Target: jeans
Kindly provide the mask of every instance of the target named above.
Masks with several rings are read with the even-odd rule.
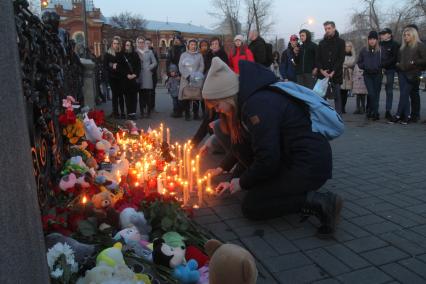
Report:
[[[416,92],[416,88],[418,92],[420,81],[417,79],[413,80],[409,80],[405,72],[399,72],[400,94],[400,99],[396,116],[401,117],[405,118],[403,119],[408,119],[410,116],[410,98],[412,94]],[[413,102],[411,102],[411,105],[413,105]]]
[[[120,107],[121,114],[125,114],[124,105],[124,97],[123,88],[121,83],[119,80],[115,80],[111,79],[109,83],[111,88],[112,94],[112,108],[114,116],[119,114],[119,110],[118,110]]]
[[[184,114],[189,115],[190,111],[191,103],[192,105],[192,110],[194,114],[198,114],[200,105],[200,101],[192,100],[181,100],[180,103],[181,109],[186,113]]]
[[[382,75],[380,74],[368,74],[364,73],[364,81],[368,92],[368,96],[367,100],[368,100],[369,113],[374,115],[378,115],[379,113],[379,104],[381,85],[382,79]]]
[[[410,93],[411,107],[411,117],[419,119],[420,117],[420,96],[419,92],[420,86],[420,80],[416,79],[414,79],[412,84],[412,88]]]
[[[341,85],[337,83],[331,83],[331,87],[330,92],[331,98],[333,98],[334,99],[335,109],[338,114],[342,114],[342,102],[340,90],[341,89]]]
[[[386,111],[389,112],[392,110],[393,97],[394,79],[396,70],[391,69],[385,71],[386,81],[385,87],[386,93]]]
[[[173,110],[176,114],[177,113],[180,111],[179,105],[179,102],[178,97],[172,97],[173,106]]]

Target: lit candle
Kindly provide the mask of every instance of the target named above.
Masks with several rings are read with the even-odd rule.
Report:
[[[185,142],[183,149],[183,155],[182,160],[183,158],[183,164],[184,174],[186,173],[187,167],[186,161],[187,149],[187,145]]]
[[[157,191],[159,194],[163,194],[165,193],[164,190],[162,182],[162,176],[160,173],[157,177]]]
[[[189,182],[185,181],[183,183],[183,205],[186,206],[188,205],[189,199],[189,194],[188,183]]]
[[[179,179],[182,179],[183,177],[183,162],[181,161],[179,161],[179,166],[178,164],[179,170]]]
[[[200,179],[200,156],[198,155],[196,155],[195,165],[195,169],[196,177],[197,180]]]
[[[207,188],[210,188],[211,190],[211,175],[212,174],[208,173],[207,178]]]
[[[166,141],[169,146],[170,144],[170,130],[168,127],[166,130]]]
[[[164,130],[163,125],[164,124],[160,123],[160,137],[159,141],[161,144],[164,140],[163,141],[164,135]]]
[[[86,196],[85,194],[82,198],[81,203],[84,205],[86,205],[87,201],[88,201]]]
[[[197,182],[198,198],[198,202],[199,206],[202,206],[203,200],[203,195],[202,180],[200,179],[198,179]]]

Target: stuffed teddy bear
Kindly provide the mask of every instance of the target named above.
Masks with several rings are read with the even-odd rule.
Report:
[[[212,239],[205,244],[205,249],[210,258],[209,267],[209,284],[256,284],[258,273],[255,261],[252,255],[248,251],[241,247],[233,244],[224,244],[217,240]]]
[[[120,214],[120,220],[121,228],[123,228],[136,227],[144,240],[148,240],[150,236],[148,236],[152,229],[145,218],[144,214],[142,212],[138,212],[133,208],[128,207],[130,208],[125,208]]]
[[[135,122],[131,120],[126,120],[128,121],[125,121],[124,125],[128,131],[129,131],[131,135],[139,135],[139,131],[137,127]]]
[[[96,209],[106,209],[109,207],[113,207],[115,202],[115,195],[107,191],[103,191],[92,196],[92,202],[94,205]]]
[[[93,119],[89,119],[87,116],[87,114],[85,114],[84,121],[83,120],[84,125],[84,129],[85,135],[87,139],[88,140],[93,143],[95,143],[100,140],[102,139],[102,133],[98,127],[97,126]]]

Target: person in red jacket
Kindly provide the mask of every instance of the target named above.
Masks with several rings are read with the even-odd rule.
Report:
[[[249,61],[254,62],[254,58],[253,54],[250,50],[246,44],[244,44],[244,39],[242,35],[236,35],[234,39],[234,48],[232,52],[230,53],[229,58],[229,65],[232,70],[236,73],[239,74],[239,68],[238,64],[240,60],[245,60]]]

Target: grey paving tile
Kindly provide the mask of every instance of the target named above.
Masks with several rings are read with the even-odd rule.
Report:
[[[259,237],[249,237],[245,238],[240,239],[248,249],[257,257],[262,260],[266,259],[270,257],[278,256],[278,254],[266,241]]]
[[[266,268],[268,268],[273,273],[305,266],[312,264],[312,260],[311,260],[302,253],[300,252],[296,252],[298,253],[293,253],[269,258],[264,261]]]
[[[425,283],[425,279],[421,278],[420,276],[400,265],[396,263],[391,263],[380,267],[383,271],[390,275],[402,283],[406,283],[415,284]]]
[[[379,223],[363,226],[364,229],[374,234],[375,235],[388,232],[396,231],[401,229],[401,226],[398,225],[394,223],[387,221]]]
[[[345,245],[357,253],[358,253],[375,249],[382,247],[384,247],[388,245],[386,242],[374,236],[370,236],[366,237],[355,239],[351,241],[345,242]]]
[[[268,233],[263,236],[263,239],[279,253],[277,254],[286,254],[292,252],[298,251],[299,249],[291,242],[278,233]]]
[[[378,249],[362,253],[361,254],[363,257],[367,259],[372,263],[376,265],[380,265],[393,262],[409,257],[409,255],[399,249],[392,246],[386,246],[388,247],[378,248]]]
[[[308,251],[306,251],[306,254],[319,266],[325,271],[329,274],[333,276],[345,273],[351,271],[351,269],[340,260],[325,250],[321,248],[319,248],[314,250]]]
[[[416,273],[425,279],[426,279],[426,263],[422,261],[417,258],[408,258],[410,259],[405,259],[400,261],[399,264],[403,265],[406,268]]]
[[[309,238],[299,239],[292,242],[298,247],[303,250],[307,250],[315,248],[323,247],[328,246],[335,244],[336,244],[336,241],[332,239],[320,239],[316,237],[307,237]]]
[[[278,279],[279,279],[280,283],[290,283],[294,284],[303,283],[310,283],[316,280],[319,280],[326,277],[327,276],[321,269],[314,265],[311,265],[307,266],[295,269],[279,272],[275,274]]]
[[[331,246],[325,247],[326,250],[333,255],[339,259],[348,266],[353,269],[358,269],[366,267],[370,265],[370,263],[366,260],[355,253],[348,248],[341,244],[336,244]]]
[[[369,267],[363,269],[351,272],[338,276],[338,279],[342,281],[343,283],[348,284],[358,284],[373,283],[377,284],[390,282],[392,279],[391,277],[382,271],[375,267]]]
[[[365,226],[373,224],[381,223],[385,221],[386,220],[377,215],[373,214],[368,214],[368,215],[357,217],[350,219],[351,222],[357,225],[361,226]]]
[[[393,232],[394,233],[388,233],[378,236],[382,239],[389,243],[393,246],[398,248],[411,255],[418,255],[426,253],[426,248],[420,244],[416,242],[403,237],[397,233]]]

